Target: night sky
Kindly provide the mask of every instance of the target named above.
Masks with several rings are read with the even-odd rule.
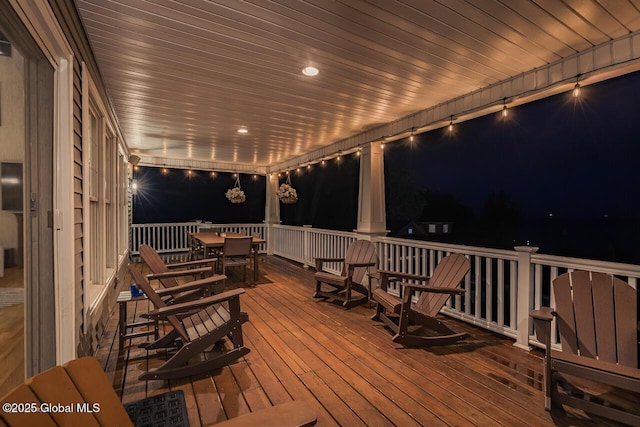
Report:
[[[420,135],[413,147],[405,141],[389,145],[385,159],[396,167],[407,167],[415,171],[418,186],[453,193],[464,203],[479,210],[491,191],[503,190],[516,199],[523,214],[529,217],[541,217],[550,214],[566,217],[637,216],[640,208],[638,167],[640,163],[640,72],[584,87],[577,103],[569,92],[509,109],[508,119],[504,120],[499,113],[456,124],[452,136],[444,128]]]

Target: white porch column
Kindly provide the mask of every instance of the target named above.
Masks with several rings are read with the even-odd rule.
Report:
[[[264,237],[267,242],[267,254],[272,255],[274,252],[274,247],[275,243],[273,237],[273,224],[280,224],[280,203],[277,194],[279,181],[276,173],[269,173],[266,177],[266,193],[265,216],[266,229],[267,233]]]
[[[354,231],[366,238],[370,238],[377,235],[383,235],[387,234],[386,225],[385,196],[384,177],[384,159],[383,150],[379,142],[371,142],[362,149],[360,161],[359,195],[357,229]]]
[[[530,319],[529,314],[533,307],[534,288],[533,279],[533,270],[531,262],[531,255],[539,249],[538,247],[524,246],[515,246],[518,256],[517,302],[516,313],[517,337],[514,346],[525,350],[531,350],[529,343],[529,338],[532,323]]]

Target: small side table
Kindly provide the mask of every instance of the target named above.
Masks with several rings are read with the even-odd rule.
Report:
[[[145,295],[134,297],[133,298],[130,291],[123,291],[118,294],[117,302],[119,306],[119,343],[121,351],[124,347],[124,343],[127,338],[132,338],[153,335],[157,341],[159,335],[159,331],[158,322],[154,320],[149,320],[127,323],[127,303],[132,302],[139,301],[148,299]],[[129,328],[133,329],[135,328],[153,325],[153,330],[147,330],[127,333]]]

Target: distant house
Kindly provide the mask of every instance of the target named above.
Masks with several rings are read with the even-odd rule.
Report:
[[[427,237],[433,235],[440,235],[451,234],[452,232],[453,222],[443,222],[431,221],[421,222],[411,221],[406,225],[397,233],[397,237],[414,238]]]

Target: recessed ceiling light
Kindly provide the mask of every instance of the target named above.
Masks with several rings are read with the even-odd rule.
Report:
[[[246,127],[242,127],[238,129],[237,132],[241,134],[246,134],[248,133],[248,129]]]
[[[319,71],[317,68],[310,66],[303,68],[302,73],[306,76],[314,76],[318,75]]]

